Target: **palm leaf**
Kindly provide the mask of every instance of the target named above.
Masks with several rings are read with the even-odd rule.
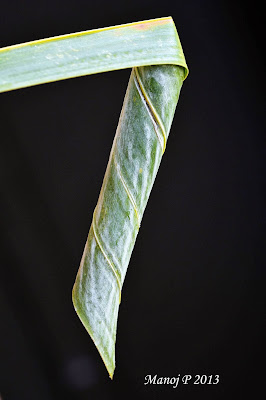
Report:
[[[143,215],[165,148],[183,80],[187,77],[188,71],[180,42],[172,18],[168,17],[56,37],[8,47],[0,49],[0,92],[83,75],[132,67],[132,71],[98,202],[94,211],[90,230],[73,290],[73,301],[76,312],[93,340],[112,379],[115,367],[115,347],[117,320],[122,288],[130,258],[140,226]]]

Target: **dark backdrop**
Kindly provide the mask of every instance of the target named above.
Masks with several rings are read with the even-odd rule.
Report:
[[[0,47],[51,36],[170,15],[174,18],[190,70],[190,75],[184,84],[164,157],[144,217],[125,281],[119,315],[116,352],[117,364],[113,383],[109,378],[96,348],[75,314],[71,299],[71,292],[105,170],[130,72],[126,70],[79,78],[0,94],[1,229],[0,338],[0,398],[6,400],[164,399],[240,399],[245,393],[256,399],[264,389],[265,257],[265,214],[264,210],[265,146],[263,134],[263,88],[264,73],[262,63],[263,28],[262,9],[253,1],[248,7],[239,2],[203,0],[181,1],[162,0],[161,4],[152,1],[44,1],[1,1],[0,26]],[[175,389],[168,386],[143,385],[147,374],[170,377],[187,374],[220,375],[219,385],[180,385]]]

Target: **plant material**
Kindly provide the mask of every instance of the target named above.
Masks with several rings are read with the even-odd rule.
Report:
[[[99,198],[93,214],[92,223],[73,290],[73,301],[76,312],[93,340],[112,379],[115,367],[115,347],[117,320],[122,288],[130,258],[140,226],[143,215],[165,148],[183,80],[186,78],[188,71],[179,39],[172,18],[168,17],[96,30],[61,36],[0,49],[0,91],[4,91],[72,77],[124,68],[133,67]]]

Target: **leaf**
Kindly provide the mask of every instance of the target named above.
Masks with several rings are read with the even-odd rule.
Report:
[[[131,75],[116,135],[114,141],[98,202],[93,215],[93,219],[73,292],[73,299],[76,310],[95,343],[112,378],[115,365],[115,345],[117,318],[123,282],[144,211],[163,153],[184,76],[184,70],[177,66],[155,66],[134,68]]]
[[[94,30],[82,32],[29,42],[0,49],[0,92],[79,76],[145,65],[172,64],[180,65],[187,69],[183,53],[172,18],[168,17]]]
[[[117,320],[122,288],[130,258],[136,239],[144,212],[165,148],[183,80],[187,77],[188,71],[183,53],[172,18],[168,17],[57,37],[4,48],[0,50],[0,91],[4,91],[67,78],[117,69],[133,67],[99,198],[93,214],[92,223],[73,290],[73,301],[76,312],[93,340],[112,379],[115,367],[115,347]]]

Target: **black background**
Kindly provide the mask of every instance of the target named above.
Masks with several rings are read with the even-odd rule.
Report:
[[[171,15],[175,22],[191,73],[183,86],[165,154],[144,217],[125,281],[119,315],[116,352],[117,364],[113,381],[110,380],[96,348],[75,314],[71,299],[71,292],[103,178],[130,71],[125,70],[74,79],[1,94],[0,99],[1,249],[0,320],[0,396],[3,400],[134,399],[235,399],[247,394],[256,398],[264,392],[265,278],[265,178],[263,120],[264,71],[262,62],[264,25],[262,9],[256,2],[249,3],[205,0],[199,1],[101,1],[2,1],[0,17],[0,47],[56,35]],[[220,374],[219,385],[180,385],[175,389],[165,385],[143,385],[147,374],[170,377],[187,374]]]

